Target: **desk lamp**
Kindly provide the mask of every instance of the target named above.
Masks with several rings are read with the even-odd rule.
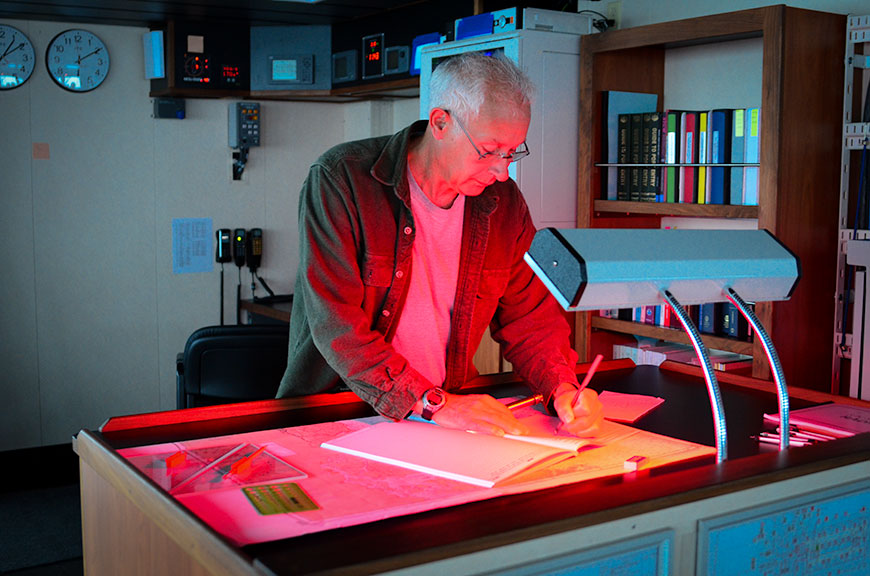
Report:
[[[746,302],[788,300],[800,276],[799,260],[769,232],[762,230],[557,229],[549,228],[538,231],[524,259],[566,311],[585,311],[609,308],[629,308],[667,304],[674,312],[686,332],[701,363],[713,411],[718,463],[727,458],[727,431],[718,384],[706,349],[683,305],[730,301],[739,309],[760,339],[773,372],[778,394],[780,419],[780,449],[788,448],[788,398],[783,371],[771,339]]]

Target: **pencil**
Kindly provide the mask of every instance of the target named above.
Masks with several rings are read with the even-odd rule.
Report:
[[[583,380],[578,387],[572,402],[572,407],[575,405],[584,389],[587,387],[599,365],[603,359],[603,354],[598,354],[593,360]]]

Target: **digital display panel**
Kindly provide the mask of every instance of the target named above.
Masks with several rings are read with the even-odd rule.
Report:
[[[362,44],[362,60],[363,72],[362,76],[364,79],[369,78],[380,77],[384,75],[384,36],[382,33],[364,37]]]
[[[297,80],[297,60],[293,59],[273,59],[271,77],[273,81],[293,81]]]

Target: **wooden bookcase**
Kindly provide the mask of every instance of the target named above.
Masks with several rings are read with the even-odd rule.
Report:
[[[801,278],[790,301],[758,304],[755,311],[773,339],[789,385],[828,391],[831,387],[831,335],[833,328],[832,300],[835,292],[839,171],[845,16],[778,5],[601,33],[583,37],[581,50],[580,133],[577,227],[629,228],[658,226],[663,215],[674,215],[727,218],[738,217],[758,218],[758,227],[769,230],[800,258]],[[601,91],[610,90],[658,93],[659,111],[669,108],[664,98],[665,62],[669,49],[719,42],[725,51],[729,42],[761,37],[762,63],[759,206],[727,206],[601,201],[601,118]],[[588,312],[576,314],[575,344],[583,362],[589,358],[596,337],[603,331],[646,335],[672,341],[688,342],[679,331],[608,319]],[[762,345],[704,336],[707,347],[753,354],[753,377],[771,378]]]

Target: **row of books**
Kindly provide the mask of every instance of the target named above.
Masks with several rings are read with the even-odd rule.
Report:
[[[613,200],[713,204],[758,205],[759,167],[744,164],[758,164],[760,154],[759,141],[761,114],[760,108],[733,109],[656,111],[657,97],[653,94],[608,91],[603,93],[603,156],[608,164],[630,164],[625,167],[609,167],[604,178],[603,198]],[[718,164],[739,164],[739,166],[715,166]]]
[[[637,365],[658,365],[667,360],[696,365],[700,365],[700,361],[692,346],[647,339],[641,339],[635,344],[617,344],[613,346],[613,359],[629,358]],[[708,354],[713,369],[723,371],[751,371],[752,365],[752,356],[711,349]]]
[[[751,328],[738,308],[729,302],[684,306],[686,311],[693,323],[701,333],[732,338],[744,341],[752,341]],[[602,317],[611,318],[669,328],[682,329],[681,323],[670,307],[666,305],[660,305],[623,309],[608,309],[599,311]]]

